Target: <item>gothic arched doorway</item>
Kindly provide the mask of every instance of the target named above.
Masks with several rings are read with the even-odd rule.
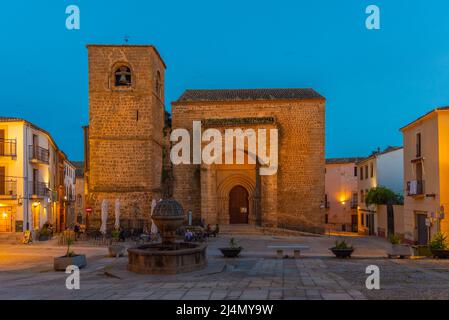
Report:
[[[248,224],[249,208],[249,196],[248,192],[244,187],[240,186],[236,186],[230,191],[229,198],[229,204],[230,224]]]

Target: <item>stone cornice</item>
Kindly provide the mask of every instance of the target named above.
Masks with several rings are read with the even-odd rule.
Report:
[[[202,125],[207,126],[225,126],[248,125],[271,124],[275,125],[276,121],[274,117],[245,117],[243,118],[224,118],[220,119],[220,118],[202,120]]]

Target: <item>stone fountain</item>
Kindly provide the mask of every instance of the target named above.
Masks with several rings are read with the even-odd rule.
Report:
[[[162,242],[157,244],[144,245],[136,248],[128,249],[128,270],[134,272],[144,274],[173,274],[189,272],[199,270],[205,267],[207,263],[206,256],[206,244],[200,244],[176,241],[176,231],[183,223],[185,218],[182,206],[177,201],[170,199],[159,201],[155,208],[152,217],[153,221],[161,232]]]

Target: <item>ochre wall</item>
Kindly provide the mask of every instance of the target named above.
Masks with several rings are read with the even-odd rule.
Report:
[[[174,103],[172,108],[173,128],[186,128],[191,132],[193,120],[220,118],[274,117],[279,131],[279,167],[277,175],[263,180],[261,184],[267,188],[277,184],[277,192],[262,199],[262,206],[275,217],[275,225],[279,227],[316,232],[322,232],[324,225],[324,199],[325,165],[324,151],[325,139],[325,99],[311,99],[309,100],[229,102],[199,102],[183,104]],[[174,196],[186,208],[190,208],[197,213],[201,212],[201,202],[200,165],[176,165],[174,169]],[[264,201],[274,199],[276,205]]]

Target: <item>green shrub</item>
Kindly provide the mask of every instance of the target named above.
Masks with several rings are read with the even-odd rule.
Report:
[[[447,249],[448,247],[447,240],[447,236],[440,232],[438,232],[433,238],[429,245],[431,249]]]
[[[342,250],[346,249],[350,249],[354,248],[352,246],[348,246],[348,245],[345,240],[338,241],[338,239],[335,243],[335,247],[333,248],[337,249],[341,249]]]
[[[49,237],[51,234],[51,232],[47,229],[48,228],[44,226],[44,228],[43,226],[39,233],[40,236],[45,237]]]
[[[67,244],[67,248],[66,257],[74,257],[75,255],[74,251],[71,251],[70,248],[73,243],[74,243],[74,239],[72,237],[68,237],[66,238]]]
[[[397,244],[401,244],[402,240],[400,236],[395,234],[391,235],[390,234],[389,240],[391,244],[395,245]]]
[[[374,204],[379,205],[385,204],[383,205],[392,204],[403,204],[403,198],[402,196],[395,193],[391,190],[387,188],[380,186],[379,187],[371,188],[366,195],[365,199],[364,199],[367,206]]]
[[[230,248],[238,248],[239,246],[237,242],[234,238],[231,238],[229,244]]]
[[[111,235],[114,240],[118,240],[120,236],[120,231],[118,230],[113,230],[111,233]]]

